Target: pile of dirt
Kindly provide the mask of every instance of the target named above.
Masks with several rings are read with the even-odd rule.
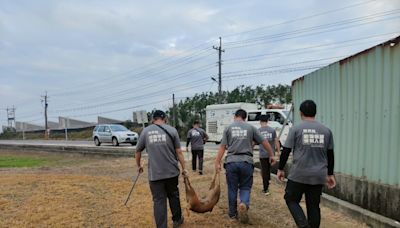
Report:
[[[62,168],[58,167],[44,170],[35,169],[23,172],[8,169],[5,174],[0,168],[0,221],[0,227],[52,227],[57,226],[82,227],[155,227],[152,204],[151,195],[145,174],[141,176],[133,192],[127,207],[123,205],[133,181],[127,178],[127,172],[133,176],[134,164],[132,158],[123,159],[103,159],[75,167]],[[185,210],[186,206],[183,182],[180,178],[181,200],[185,218],[185,227],[295,227],[292,219],[283,200],[283,190],[281,186],[271,185],[271,196],[264,196],[261,192],[261,179],[257,173],[255,176],[254,187],[251,200],[250,218],[251,224],[244,226],[236,222],[229,221],[227,214],[228,208],[225,178],[221,173],[221,196],[220,201],[211,213],[199,214]],[[322,206],[322,227],[365,227],[365,226],[340,213],[335,212]],[[191,173],[191,181],[193,186],[200,195],[208,188],[213,175],[211,159],[206,164],[205,175],[201,176],[195,173]],[[169,215],[169,221],[171,226],[171,220]]]

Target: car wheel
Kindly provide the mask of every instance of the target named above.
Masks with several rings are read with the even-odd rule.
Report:
[[[118,146],[119,144],[117,138],[113,137],[112,140],[112,145],[114,146]]]
[[[101,144],[101,143],[97,137],[95,137],[94,140],[94,142],[96,146],[100,146]]]

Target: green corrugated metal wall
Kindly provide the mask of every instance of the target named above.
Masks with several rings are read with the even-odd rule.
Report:
[[[298,108],[301,102],[306,99],[313,99],[317,104],[317,119],[333,130],[335,145],[335,171],[346,174],[385,184],[400,185],[400,42],[400,36],[392,40],[320,69],[294,81],[292,86],[293,100],[295,107],[295,124],[300,121]],[[392,47],[391,43],[397,44]]]

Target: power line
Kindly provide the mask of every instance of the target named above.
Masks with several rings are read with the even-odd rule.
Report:
[[[103,100],[101,101],[108,100],[111,98],[122,96],[128,94],[137,89],[143,90],[149,88],[154,88],[154,87],[153,83],[148,83],[145,85],[140,85],[123,90],[113,93],[108,94],[104,96],[97,96],[94,98],[90,99],[86,99],[84,100],[88,102],[91,101]],[[157,83],[160,84],[164,82],[170,82],[184,77],[189,75],[193,75],[199,73],[204,72],[211,69],[211,66],[215,65],[213,64],[207,64],[189,71],[188,71],[174,75],[173,77],[169,77],[164,79],[158,80]]]
[[[103,80],[96,80],[95,82],[88,85],[87,84],[75,87],[78,89],[61,93],[55,93],[54,96],[60,96],[72,94],[74,92],[85,91],[89,88],[101,88],[110,84],[110,81],[114,81],[114,83],[120,81],[126,81],[127,78],[137,76],[142,76],[134,79],[137,81],[148,78],[150,74],[159,74],[178,67],[183,64],[187,64],[209,56],[209,54],[205,56],[195,59],[193,58],[202,54],[207,53],[206,51],[210,48],[205,48],[201,50],[196,55],[196,53],[191,56],[185,56],[176,60],[171,61],[166,63],[166,64],[151,68],[132,74],[134,71],[125,72],[113,77]],[[156,70],[161,68],[161,71],[155,73],[151,70]],[[118,76],[125,76],[122,78],[118,80]],[[169,58],[164,60],[170,60]]]
[[[233,45],[229,46],[227,43],[227,45],[229,49],[241,48],[246,47],[259,45],[267,43],[276,42],[291,39],[309,36],[319,34],[331,32],[333,32],[350,28],[369,24],[384,21],[396,19],[400,18],[398,15],[397,17],[393,17],[376,20],[357,24],[353,25],[340,27],[338,28],[330,29],[322,31],[310,33],[294,36],[279,38],[271,37],[273,38],[266,38],[263,40],[256,41],[256,42],[238,45]],[[300,34],[302,33],[297,33]],[[292,35],[294,34],[289,34]]]
[[[398,10],[393,10],[391,11],[381,12],[379,13],[370,15],[366,17],[362,17],[345,20],[333,23],[322,25],[307,28],[285,33],[277,34],[273,36],[266,37],[262,37],[254,38],[246,40],[233,42],[229,42],[228,41],[227,46],[240,43],[245,43],[258,41],[267,38],[273,38],[282,36],[286,35],[295,34],[300,32],[311,31],[317,29],[326,29],[326,26],[334,26],[344,24],[344,22],[351,23],[353,23],[362,19],[367,19],[373,17],[371,16],[384,15],[389,15],[389,13],[393,13],[392,14]],[[243,45],[239,47],[248,46],[250,45]],[[159,72],[159,74],[166,71],[165,70],[161,72]],[[187,58],[193,58],[191,57],[184,57]],[[238,48],[236,47],[230,47],[233,48]]]
[[[392,10],[395,11],[399,11],[397,10]],[[315,26],[318,27],[322,27],[320,26]],[[328,32],[329,31],[324,31],[324,32]],[[392,12],[392,13],[394,12],[390,11],[388,12]],[[306,35],[310,35],[312,34],[308,34]],[[242,46],[244,45],[240,46],[240,47],[244,47]],[[393,18],[388,18],[391,19]],[[343,29],[344,29],[344,28],[340,28]],[[231,47],[234,48],[236,47]],[[374,22],[376,22],[375,20]],[[346,28],[348,27],[344,27]],[[332,30],[328,30],[330,31]],[[386,20],[386,19],[385,18],[385,20]],[[293,34],[293,33],[292,32],[292,34]],[[293,38],[293,37],[292,36],[292,38]]]
[[[224,78],[239,78],[241,79],[249,77],[253,77],[259,75],[268,75],[284,73],[299,71],[322,68],[320,67],[326,66],[326,64],[321,64],[317,65],[313,65],[301,67],[292,68],[282,69],[270,71],[262,71],[249,73],[235,74],[227,76],[224,76]]]
[[[296,49],[291,49],[283,51],[264,54],[260,55],[252,56],[241,58],[227,59],[226,62],[229,63],[233,61],[236,63],[239,61],[234,61],[235,60],[241,60],[249,58],[251,60],[256,57],[270,56],[280,54],[287,52],[291,52],[303,50],[307,50],[307,53],[309,53],[310,49],[319,47],[328,46],[336,44],[336,43],[331,43],[333,44],[328,44],[312,46],[304,48]],[[134,89],[141,89],[141,90],[149,88],[154,88],[156,87],[152,84],[148,84],[150,85],[130,88],[128,90],[122,91],[102,97],[96,97],[95,100],[101,100],[103,101],[115,97],[121,96],[125,94],[131,92],[136,90]],[[201,67],[194,69],[200,71],[192,71],[184,72],[179,74],[174,77],[166,79],[159,81],[159,85],[162,85],[161,81],[167,83],[172,81],[175,79],[179,79],[184,77],[190,74],[191,73],[202,72],[207,69],[207,67],[212,65],[208,64]],[[377,37],[378,35],[373,35],[375,36],[366,37],[338,42],[337,43],[341,43],[360,40],[366,39],[374,37]],[[54,110],[57,111],[66,111],[75,109],[77,108],[67,108],[69,109]],[[378,36],[386,35],[388,34],[382,34],[383,35]],[[394,33],[389,33],[392,34]],[[322,50],[317,50],[320,51]],[[91,100],[86,100],[89,101]],[[68,106],[70,105],[65,105]]]
[[[226,46],[234,45],[239,43],[240,44],[258,41],[273,38],[278,38],[283,37],[288,35],[297,34],[305,32],[328,28],[352,23],[366,21],[366,20],[396,14],[398,14],[400,10],[398,9],[393,9],[395,10],[384,11],[360,17],[357,17],[343,20],[330,23],[322,24],[314,26],[299,29],[291,31],[276,34],[270,35],[265,35],[252,38],[249,39],[236,41],[226,42]]]
[[[371,0],[371,2],[372,2],[372,1]],[[393,18],[392,17],[392,19],[393,19]]]
[[[121,91],[124,93],[119,92],[117,96],[114,94],[112,97],[120,97],[127,93],[134,91],[137,91],[134,89],[146,90],[144,89],[151,88],[156,88],[160,86],[161,85],[165,85],[168,81],[170,82],[177,79],[190,75],[193,75],[193,71],[192,74],[187,73],[183,74],[180,74],[176,77],[172,78],[173,80],[168,79],[159,81],[157,84],[149,83],[148,85],[144,86],[131,88],[125,91]],[[79,107],[75,108],[70,108],[64,109],[54,110],[54,112],[62,112],[80,109]],[[141,96],[137,96],[120,100],[118,101],[128,101],[132,99],[136,99],[140,97],[142,97],[145,95],[139,95]],[[113,104],[116,102],[114,101],[110,101],[108,102],[104,102],[100,104],[102,105],[106,105]],[[96,99],[103,101],[106,99],[104,98],[109,98],[109,96],[104,96],[106,97],[99,97]],[[203,65],[203,69],[196,72],[203,72],[206,70],[212,69],[210,68],[204,69]],[[99,106],[97,104],[95,105],[89,106],[90,108]],[[89,107],[87,106],[80,106],[83,107]],[[183,83],[186,84],[188,83]],[[154,93],[149,93],[152,94]]]
[[[342,58],[347,57],[342,55],[343,56],[339,56],[324,58],[314,59],[305,61],[290,63],[279,65],[268,66],[268,67],[257,68],[243,69],[245,70],[226,72],[225,75],[228,75],[224,77],[229,77],[230,75],[234,75],[240,73],[252,71],[258,71],[268,69],[284,67],[297,65],[307,63],[317,62],[329,60]]]
[[[368,4],[373,2],[377,2],[377,0],[373,0],[371,1],[364,1],[343,7],[338,8],[331,10],[326,11],[302,17],[292,19],[279,23],[271,25],[264,26],[249,30],[237,33],[224,35],[224,37],[229,37],[236,36],[261,30],[269,29],[274,27],[283,25],[297,22],[305,20],[312,18],[330,14],[333,13],[344,10],[357,7],[359,6]]]
[[[363,40],[367,40],[373,38],[382,37],[384,36],[398,34],[400,31],[398,32],[394,32],[382,34],[378,34],[364,37],[360,37],[355,39],[346,40],[324,44],[309,46],[302,48],[293,49],[289,49],[281,51],[255,55],[242,57],[232,58],[225,59],[224,63],[226,64],[233,63],[237,63],[242,61],[240,60],[248,60],[252,61],[255,59],[262,57],[274,55],[279,55],[283,53],[289,53],[301,51],[306,50],[308,54],[310,49],[313,49],[323,47],[334,46],[338,44],[340,44],[358,41]],[[366,43],[358,42],[355,44],[351,44],[351,47],[352,46]],[[348,47],[346,46],[339,46],[342,47]],[[324,50],[326,49],[321,49]]]

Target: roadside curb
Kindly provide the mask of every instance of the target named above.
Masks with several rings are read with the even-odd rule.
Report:
[[[24,144],[0,144],[0,151],[4,150],[19,151],[23,151],[27,152],[32,151],[37,151],[59,153],[73,153],[85,155],[113,156],[114,157],[134,157],[135,149],[130,148],[100,147],[79,146],[69,145],[46,145]]]
[[[383,216],[365,209],[358,206],[337,198],[333,196],[323,193],[321,199],[322,204],[336,211],[346,214],[351,217],[359,221],[367,224],[368,226],[376,228],[388,228],[386,227],[395,228],[400,228],[400,222],[394,220]],[[284,187],[287,180],[286,178],[284,182],[280,182],[275,174],[271,173],[272,178],[271,179],[274,183],[283,187]],[[257,173],[259,173],[262,171],[258,168],[254,168]]]

